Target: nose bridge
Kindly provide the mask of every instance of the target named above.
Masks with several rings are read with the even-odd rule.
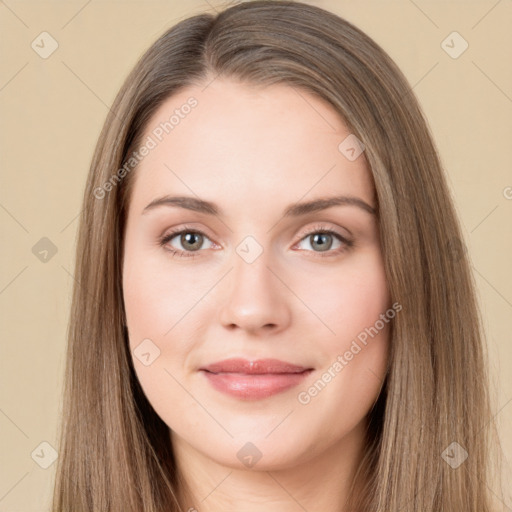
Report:
[[[233,255],[233,269],[231,273],[231,282],[222,313],[222,321],[225,326],[235,324],[242,328],[253,330],[269,325],[281,326],[288,321],[288,309],[282,283],[274,274],[275,270],[271,270],[274,265],[271,256],[272,250],[268,247],[264,247],[255,237],[247,236],[238,244]]]
[[[234,281],[233,292],[254,297],[259,300],[267,300],[279,293],[275,288],[275,277],[269,269],[272,265],[271,256],[271,249],[262,245],[252,236],[247,236],[235,249],[236,254],[233,255],[233,277]]]
[[[255,248],[244,241],[237,249],[234,258],[234,278],[241,286],[250,288],[253,287],[267,289],[272,286],[269,278],[271,274],[269,268],[272,263],[269,256],[270,250],[267,248],[258,254]]]

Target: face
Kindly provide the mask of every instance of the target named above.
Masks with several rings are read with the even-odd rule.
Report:
[[[356,432],[361,432],[367,414],[377,398],[386,372],[389,324],[394,312],[390,302],[381,253],[373,185],[363,152],[360,156],[348,129],[331,106],[309,93],[281,85],[259,88],[217,78],[207,87],[189,87],[162,104],[149,123],[144,138],[150,148],[135,171],[126,227],[123,266],[123,291],[133,366],[150,404],[169,427],[172,441],[219,463],[240,468],[250,464],[248,456],[261,457],[257,467],[269,469],[294,465],[341,446]],[[298,208],[299,204],[336,197],[357,198],[323,208]],[[246,366],[209,366],[230,358],[246,359]],[[251,375],[251,361],[275,359],[297,367],[253,363]],[[180,201],[168,199],[177,196],[188,198]]]

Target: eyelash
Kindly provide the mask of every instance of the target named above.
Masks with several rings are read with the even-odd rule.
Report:
[[[321,225],[317,225],[303,235],[299,242],[314,234],[325,234],[332,235],[345,245],[335,250],[329,250],[324,253],[312,251],[305,251],[308,252],[313,252],[322,258],[335,256],[349,250],[354,246],[354,242],[344,237],[334,230],[326,228]],[[202,250],[194,251],[183,251],[168,247],[167,244],[178,235],[185,233],[189,233],[202,235],[207,238],[209,238],[206,234],[199,230],[185,226],[180,229],[169,233],[159,239],[159,245],[174,256],[186,258],[195,258]]]

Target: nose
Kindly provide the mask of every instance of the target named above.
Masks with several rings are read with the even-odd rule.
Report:
[[[231,330],[238,328],[250,333],[255,334],[271,332],[276,333],[287,328],[291,317],[289,306],[289,301],[293,295],[286,286],[279,270],[272,267],[266,255],[265,251],[254,261],[249,263],[237,254],[234,258],[234,267],[227,278],[229,281],[224,289],[226,295],[222,297],[222,309],[220,317],[223,326]]]

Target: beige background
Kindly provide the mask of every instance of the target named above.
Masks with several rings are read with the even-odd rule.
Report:
[[[125,77],[143,51],[170,26],[190,15],[221,8],[222,3],[202,1],[22,1],[8,0],[0,2],[1,72],[0,81],[2,184],[0,191],[0,223],[2,230],[0,301],[2,320],[0,435],[2,454],[0,489],[0,511],[48,511],[55,464],[43,470],[40,443],[47,442],[56,447],[67,325],[73,274],[74,245],[83,188],[93,149],[108,109]],[[495,388],[495,410],[500,426],[503,446],[507,459],[505,482],[511,482],[512,448],[512,275],[510,271],[512,248],[512,30],[512,4],[511,0],[467,1],[311,1],[352,21],[384,47],[405,73],[423,107],[435,137],[463,223],[489,339],[490,364]],[[454,60],[442,49],[441,42],[455,30],[470,44],[464,53]],[[45,30],[58,42],[58,50],[43,60],[30,45]],[[44,264],[31,252],[34,245],[45,236],[57,247],[57,253]],[[512,510],[512,499],[509,489],[504,510]]]

